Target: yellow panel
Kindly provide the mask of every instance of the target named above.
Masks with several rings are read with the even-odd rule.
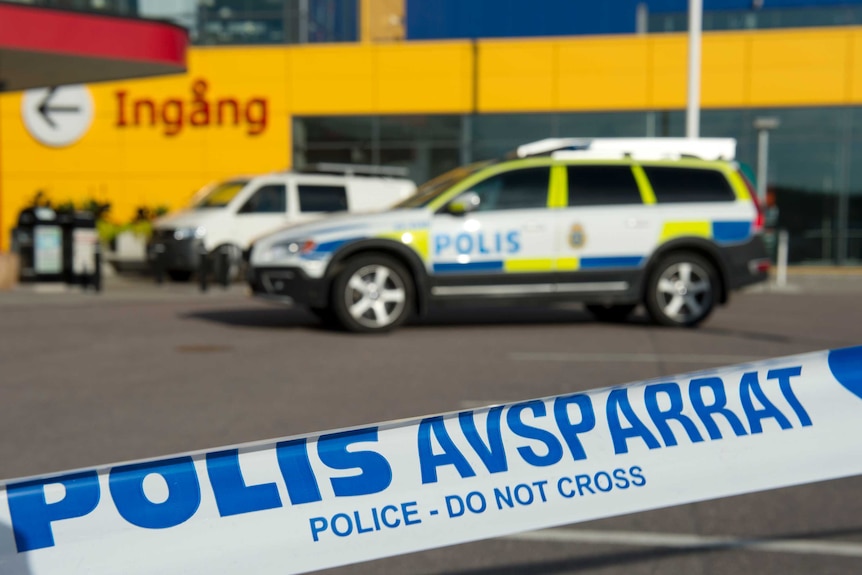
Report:
[[[850,35],[848,31],[838,29],[834,31],[798,31],[764,32],[751,37],[751,92],[749,105],[755,106],[774,105],[803,105],[847,103],[846,84],[848,45]]]
[[[713,235],[710,221],[690,221],[688,222],[668,222],[664,224],[660,237],[660,241],[664,242],[677,237],[698,237],[709,238]]]
[[[21,95],[13,94],[0,96],[0,250],[8,247],[8,231],[21,208],[29,203],[37,191],[42,190],[54,204],[95,199],[112,203],[110,217],[119,222],[129,221],[138,207],[154,208],[163,204],[175,209],[186,204],[196,190],[211,181],[242,174],[285,169],[290,162],[290,123],[287,106],[287,50],[283,48],[193,48],[189,54],[189,73],[162,78],[90,85],[94,106],[94,120],[82,139],[64,148],[50,148],[38,142],[28,132],[21,117]]]
[[[554,108],[556,48],[554,42],[543,40],[512,40],[508,41],[484,41],[479,43],[478,75],[480,88],[478,96],[478,109],[484,112],[530,110],[549,110]]]
[[[704,107],[726,107],[737,106],[747,98],[748,66],[748,37],[737,33],[725,34],[716,33],[704,35],[702,46],[702,69],[701,102]]]
[[[296,115],[330,114],[365,114],[375,112],[374,99],[374,47],[367,44],[357,45],[298,46],[289,50],[288,81],[291,91],[291,108]]]
[[[411,42],[407,44],[383,45],[376,46],[376,57],[375,110],[380,113],[468,113],[472,105],[472,48],[468,42],[446,43]]]
[[[394,240],[402,243],[410,247],[418,253],[423,260],[427,260],[429,256],[429,233],[427,229],[415,229],[411,230],[383,233],[376,237]]]
[[[552,271],[554,268],[554,263],[552,259],[548,258],[546,259],[522,259],[508,260],[504,261],[504,270],[507,272],[541,272]]]
[[[559,42],[559,78],[557,86],[559,107],[563,109],[611,109],[644,108],[648,93],[648,77],[646,41],[640,38],[609,37],[605,38],[589,38],[573,40],[563,40]]]
[[[650,80],[651,91],[649,97],[650,107],[659,108],[673,108],[686,107],[686,91],[687,73],[686,69],[687,49],[687,41],[684,35],[651,35],[651,64],[652,76]]]
[[[558,258],[556,261],[556,266],[557,270],[564,271],[573,271],[579,269],[580,265],[579,258]]]
[[[632,170],[640,191],[642,200],[644,204],[653,205],[657,202],[653,188],[643,168],[639,165],[633,165]]]

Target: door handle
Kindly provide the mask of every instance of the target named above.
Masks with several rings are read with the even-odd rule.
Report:
[[[649,224],[648,220],[641,219],[637,218],[627,218],[624,225],[628,228],[639,229],[647,227]]]

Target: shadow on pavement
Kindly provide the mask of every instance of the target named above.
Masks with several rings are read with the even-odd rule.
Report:
[[[232,309],[204,310],[181,314],[182,318],[208,321],[236,327],[248,327],[270,329],[309,328],[323,328],[318,319],[312,313],[300,308],[274,308],[252,309],[246,308]]]
[[[541,307],[476,307],[456,308],[436,308],[426,317],[410,321],[407,328],[429,328],[467,326],[508,325],[519,326],[532,325],[574,324],[597,323],[589,313],[580,309]],[[329,330],[315,315],[303,308],[284,308],[275,307],[259,309],[242,308],[234,309],[200,310],[184,314],[180,317],[214,322],[230,326],[272,329],[305,328]],[[646,318],[635,313],[625,324],[632,325],[648,325]]]
[[[752,543],[774,541],[790,541],[802,539],[826,539],[838,536],[857,536],[862,534],[862,527],[849,528],[809,532],[789,533],[764,536],[740,536],[734,540],[726,542],[707,543],[703,545],[683,548],[665,548],[657,547],[636,551],[617,552],[588,555],[575,558],[533,562],[502,566],[472,568],[454,571],[446,571],[441,575],[552,575],[558,573],[570,573],[651,561],[697,554],[716,553],[731,551],[746,551],[746,542]]]
[[[0,572],[3,575],[32,575],[26,555],[18,554],[15,543],[13,531],[10,527],[0,522]]]

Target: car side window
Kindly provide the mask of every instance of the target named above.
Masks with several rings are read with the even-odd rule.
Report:
[[[651,184],[658,203],[721,202],[735,201],[736,196],[726,177],[719,171],[712,169],[645,166],[643,168]]]
[[[348,207],[346,188],[343,186],[321,185],[314,185],[301,184],[298,186],[299,206],[300,212],[329,212],[346,211]]]
[[[581,166],[567,166],[568,196],[568,206],[622,205],[643,203],[638,185],[630,166],[625,165]]]
[[[282,184],[267,184],[257,189],[239,210],[239,214],[262,213],[286,213],[287,209],[286,190],[286,186]]]
[[[514,209],[539,208],[547,206],[548,191],[550,179],[550,166],[518,169],[495,175],[475,185],[472,189],[481,199],[477,211],[509,210]]]

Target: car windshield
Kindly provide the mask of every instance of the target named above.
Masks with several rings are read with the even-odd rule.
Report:
[[[458,182],[475,173],[481,169],[495,162],[493,161],[485,161],[459,167],[434,178],[423,184],[418,188],[415,194],[395,205],[393,209],[405,209],[425,207],[440,195],[445,192]]]
[[[222,182],[207,190],[203,191],[202,196],[193,201],[193,206],[195,209],[216,208],[226,207],[230,202],[248,182],[248,180],[233,180],[226,182]]]

